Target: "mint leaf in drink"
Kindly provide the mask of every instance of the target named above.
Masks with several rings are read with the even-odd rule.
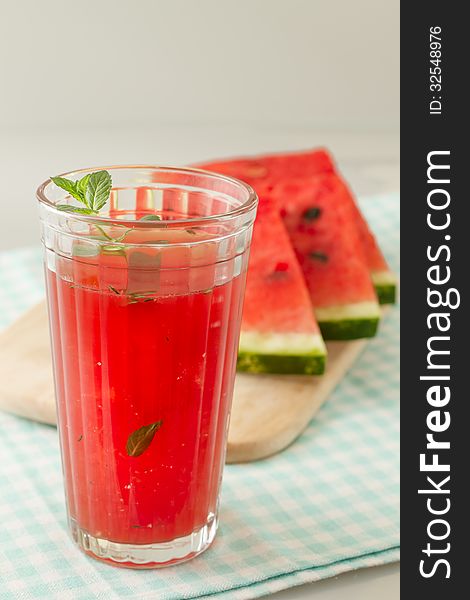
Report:
[[[158,292],[152,291],[148,291],[150,292],[130,292],[127,294],[129,298],[129,304],[137,303],[139,300],[143,300],[144,302],[148,302],[152,301],[153,302],[157,300],[156,296],[154,295]]]
[[[112,185],[111,177],[108,171],[99,171],[91,174],[88,179],[85,194],[85,201],[88,207],[97,213],[107,202],[111,191]]]
[[[109,244],[101,246],[101,251],[105,254],[109,254],[126,256],[125,247],[122,245],[118,245]]]
[[[152,214],[148,214],[150,215],[146,215],[140,218],[139,221],[161,221],[161,217],[158,215]]]
[[[163,423],[163,421],[161,420],[151,424],[141,427],[129,435],[126,446],[126,452],[129,457],[137,457],[144,453],[151,443],[156,433]]]

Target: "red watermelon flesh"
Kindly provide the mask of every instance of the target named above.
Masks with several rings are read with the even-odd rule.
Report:
[[[197,166],[201,168],[241,179],[256,188],[260,184],[267,184],[288,178],[298,178],[330,172],[335,172],[335,165],[328,152],[322,149],[316,149],[311,151],[283,153],[218,161],[212,161]]]
[[[253,372],[262,372],[318,374],[324,371],[326,350],[312,310],[309,294],[287,233],[276,206],[268,201],[260,203],[253,234],[244,305],[238,362],[238,369]]]
[[[203,167],[207,169],[233,176],[248,182],[256,189],[259,195],[266,195],[277,182],[289,179],[305,179],[324,173],[338,174],[333,159],[324,148],[300,152],[268,155],[250,158],[238,159],[207,163]],[[377,242],[348,187],[343,181],[349,201],[353,208],[353,216],[358,230],[366,261],[381,304],[386,304],[395,302],[396,288],[396,281],[381,251]],[[312,185],[306,181],[304,185]]]
[[[354,199],[353,195],[349,188],[343,180],[341,180],[346,195],[352,208],[354,214],[357,227],[363,248],[364,254],[380,304],[393,304],[396,299],[396,290],[397,284],[396,279],[387,262],[381,250],[375,237],[369,227],[367,222]]]
[[[337,190],[341,190],[344,203],[349,204],[351,210],[352,218],[357,230],[365,259],[376,293],[381,304],[390,304],[395,302],[396,290],[396,280],[387,263],[382,253],[375,237],[371,231],[366,220],[360,210],[349,188],[339,175],[332,173],[327,173],[320,177],[318,175],[294,179],[290,178],[290,184],[298,188],[304,187],[314,194],[319,186],[324,185],[325,178],[331,177]],[[257,191],[260,196],[269,196],[276,187],[284,180],[274,178],[270,181],[266,179],[257,184]],[[280,206],[281,213],[289,200],[285,200]]]
[[[330,174],[308,178],[308,185],[304,179],[281,181],[271,186],[270,192],[260,192],[260,199],[267,198],[276,203],[280,210],[305,278],[320,327],[325,339],[353,339],[375,335],[380,314],[375,291],[365,257],[360,235],[355,223],[354,214],[345,186],[339,178]]]

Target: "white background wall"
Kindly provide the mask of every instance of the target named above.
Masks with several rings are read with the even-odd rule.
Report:
[[[396,139],[399,119],[399,0],[79,0],[0,0],[0,169],[3,191],[0,197],[3,213],[13,217],[23,210],[21,231],[0,236],[0,247],[37,242],[33,192],[38,182],[51,174],[78,167],[116,162],[183,163],[223,155],[331,144],[339,159],[352,159],[365,153],[373,160],[385,153],[387,159],[398,156],[397,144],[383,146],[383,139]],[[339,135],[349,142],[336,144]]]
[[[0,52],[2,62],[0,127],[102,125],[149,123],[253,123],[270,126],[278,124],[344,130],[392,130],[398,126],[398,0],[132,0],[15,0],[1,3]]]

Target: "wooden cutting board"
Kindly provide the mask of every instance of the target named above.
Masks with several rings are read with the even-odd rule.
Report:
[[[328,342],[328,364],[324,376],[261,375],[237,374],[228,443],[227,462],[247,462],[267,457],[284,449],[300,435],[339,381],[343,377],[365,345],[366,339],[352,342]],[[44,301],[31,309],[0,334],[0,408],[9,412],[44,423],[55,424],[56,420],[46,307]]]

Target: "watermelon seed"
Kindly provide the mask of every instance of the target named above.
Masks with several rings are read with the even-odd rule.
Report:
[[[309,256],[311,259],[316,260],[320,262],[325,263],[328,261],[328,256],[322,252],[316,251],[309,253]]]
[[[313,207],[306,209],[303,213],[302,218],[308,221],[316,220],[321,214],[321,209],[318,207]]]

